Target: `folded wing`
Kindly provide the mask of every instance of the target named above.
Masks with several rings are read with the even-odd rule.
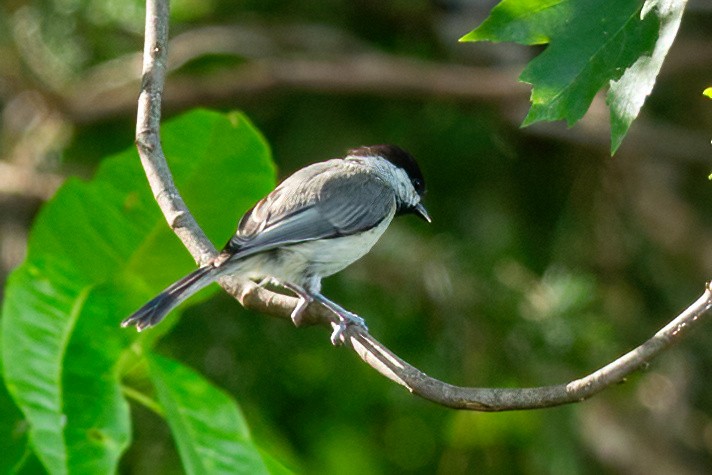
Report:
[[[291,176],[243,216],[236,233],[225,246],[222,254],[245,256],[293,243],[351,235],[371,229],[394,213],[396,205],[394,190],[375,174],[362,171],[349,164],[334,160],[308,166]]]

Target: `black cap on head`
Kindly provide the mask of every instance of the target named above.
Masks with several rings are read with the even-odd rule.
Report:
[[[425,192],[425,182],[421,171],[415,159],[411,154],[399,147],[394,145],[382,144],[383,145],[364,146],[352,149],[348,151],[348,155],[353,156],[380,156],[394,165],[404,170],[410,179],[413,186],[417,193],[422,196]]]

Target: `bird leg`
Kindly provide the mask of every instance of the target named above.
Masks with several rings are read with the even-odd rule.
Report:
[[[349,311],[317,292],[311,293],[299,286],[272,278],[267,278],[258,285],[269,282],[287,289],[294,293],[299,297],[299,301],[291,314],[291,318],[296,326],[300,326],[302,322],[303,313],[312,301],[317,301],[336,315],[339,320],[339,324],[333,322],[334,330],[331,336],[331,341],[334,346],[340,346],[344,341],[343,333],[349,325],[357,325],[367,331],[367,327],[363,318]]]
[[[278,280],[272,277],[267,277],[261,281],[258,285],[262,286],[270,283],[285,288],[289,290],[298,296],[299,300],[292,312],[290,316],[294,324],[298,327],[302,325],[304,312],[308,306],[314,299],[306,290],[299,286]]]
[[[320,303],[333,312],[339,319],[339,324],[333,323],[334,330],[331,336],[331,341],[334,346],[339,346],[344,342],[344,338],[343,334],[349,325],[361,326],[366,332],[368,329],[363,318],[347,310],[319,293],[314,293],[312,296],[314,300]]]

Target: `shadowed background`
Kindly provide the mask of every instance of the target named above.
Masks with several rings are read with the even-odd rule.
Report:
[[[401,356],[429,374],[457,385],[528,386],[559,383],[593,370],[641,342],[698,296],[712,268],[712,215],[709,211],[709,143],[712,104],[700,95],[710,80],[712,8],[702,1],[691,1],[680,31],[652,95],[614,159],[609,157],[607,109],[598,97],[583,122],[568,130],[563,124],[540,124],[524,129],[517,128],[527,110],[528,89],[515,78],[538,48],[456,42],[484,19],[492,4],[484,1],[250,1],[242,2],[181,0],[172,3],[171,68],[164,106],[166,118],[194,106],[244,110],[269,141],[282,177],[308,163],[341,155],[345,149],[362,144],[396,143],[412,152],[422,164],[429,189],[425,202],[435,222],[430,226],[409,217],[398,220],[366,258],[325,282],[325,294],[367,319],[371,332]],[[331,347],[324,328],[296,329],[284,322],[250,313],[223,294],[186,312],[157,350],[186,362],[237,397],[258,441],[305,473],[703,473],[712,463],[712,398],[707,379],[712,363],[707,326],[653,363],[647,371],[579,406],[495,415],[457,412],[420,400],[381,377],[348,352]],[[0,278],[22,261],[28,228],[37,210],[69,174],[90,177],[99,160],[132,144],[142,45],[143,5],[141,1],[16,0],[0,6]],[[180,463],[164,421],[138,405],[134,409],[135,442],[124,458],[123,473],[180,473]]]

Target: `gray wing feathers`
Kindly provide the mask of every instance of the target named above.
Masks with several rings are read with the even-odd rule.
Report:
[[[304,188],[313,186],[313,182],[318,182],[322,176],[328,173],[332,160],[311,165],[296,172],[275,188],[270,194],[260,201],[249,211],[243,217],[240,222],[235,237],[245,242],[249,241],[266,228],[286,219],[296,212],[300,212],[312,206],[316,200],[316,195],[312,193],[305,193]]]
[[[379,178],[339,159],[309,166],[293,174],[242,218],[236,234],[228,244],[229,251],[237,252],[241,255],[250,254],[292,243],[348,235],[370,229],[392,214],[395,208],[395,191]]]
[[[395,193],[392,188],[376,177],[359,175],[351,177],[347,180],[333,180],[326,183],[323,189],[325,195],[330,195],[330,199],[322,200],[317,207],[323,219],[331,223],[342,236],[370,229],[379,223],[395,209]]]

